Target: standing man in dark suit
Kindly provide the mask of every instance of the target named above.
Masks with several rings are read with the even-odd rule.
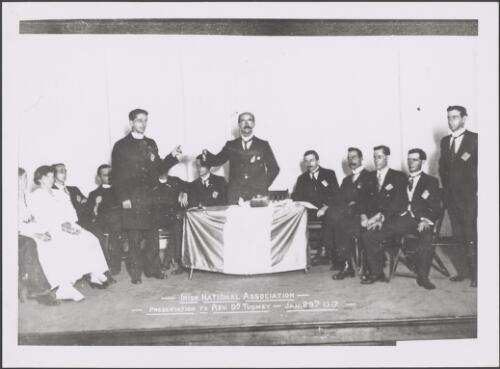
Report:
[[[123,249],[121,238],[122,229],[121,224],[121,205],[116,194],[115,188],[111,184],[111,166],[106,164],[98,166],[97,175],[100,184],[99,187],[90,193],[87,201],[88,211],[90,218],[90,222],[96,226],[92,227],[99,229],[98,234],[94,233],[99,239],[100,234],[109,234],[108,245],[108,250],[105,250],[105,254],[108,260],[110,267],[110,274],[117,275],[121,270],[121,264]]]
[[[215,155],[204,149],[202,154],[204,155],[210,166],[215,167],[220,166],[229,160],[229,173],[228,200],[229,204],[237,204],[241,199],[246,201],[257,195],[266,195],[269,188],[278,174],[280,170],[272,150],[268,142],[254,136],[253,131],[255,124],[255,118],[253,114],[248,112],[238,115],[238,121],[239,129],[241,137],[227,142],[221,151]]]
[[[464,260],[468,261],[471,284],[471,287],[477,287],[477,191],[478,181],[477,176],[478,154],[478,134],[464,129],[467,117],[467,110],[461,106],[449,106],[447,110],[448,125],[452,133],[441,140],[441,154],[439,162],[439,172],[444,190],[444,202],[449,215],[454,235],[462,251]],[[466,275],[463,268],[458,268],[458,274],[450,279],[453,281],[462,281]]]
[[[370,184],[368,197],[364,210],[361,215],[361,226],[367,230],[362,233],[362,239],[367,251],[368,263],[371,275],[367,278],[362,280],[362,283],[367,284],[385,280],[385,276],[383,271],[384,261],[384,253],[382,249],[373,248],[369,248],[365,240],[370,237],[370,233],[383,227],[381,226],[398,215],[404,201],[407,181],[406,176],[403,172],[391,169],[388,165],[388,161],[390,156],[390,148],[383,145],[374,147],[374,162],[376,171],[370,172],[368,182]]]
[[[129,114],[129,120],[131,127],[131,132],[125,137],[116,142],[113,148],[112,153],[113,183],[122,208],[122,227],[128,233],[129,251],[129,272],[133,284],[142,283],[141,275],[143,271],[146,277],[164,278],[160,268],[158,232],[155,226],[154,216],[153,189],[157,182],[161,170],[167,171],[171,167],[178,163],[178,159],[182,153],[179,145],[162,160],[159,155],[157,146],[155,141],[144,136],[148,120],[148,112],[141,109],[134,109]],[[144,237],[146,241],[145,253],[141,253],[140,244]]]
[[[338,196],[335,196],[329,204],[325,217],[324,227],[332,230],[327,233],[334,236],[338,261],[343,266],[341,270],[331,277],[335,280],[341,280],[347,277],[354,277],[355,273],[351,263],[351,257],[353,246],[353,237],[359,237],[362,230],[361,223],[361,214],[368,199],[370,186],[369,181],[370,178],[369,173],[362,165],[363,158],[361,150],[350,146],[347,153],[347,161],[352,173],[343,179]],[[328,241],[331,245],[334,241]]]
[[[395,216],[383,220],[379,230],[364,233],[364,240],[367,250],[370,264],[374,273],[373,277],[361,282],[368,284],[374,283],[383,267],[383,255],[384,251],[380,244],[383,240],[388,239],[396,235],[418,234],[417,259],[417,285],[429,290],[435,289],[435,285],[430,282],[429,275],[434,253],[432,245],[432,229],[441,212],[441,201],[438,182],[437,178],[428,175],[422,171],[422,165],[426,158],[426,153],[419,148],[409,150],[407,161],[410,174],[407,181],[406,190],[404,201],[396,203],[399,207]]]
[[[196,166],[199,177],[190,183],[189,200],[190,206],[215,206],[226,205],[227,201],[227,184],[225,178],[214,174],[210,172],[210,167],[207,161],[203,161],[203,156],[199,155],[196,159]]]
[[[333,235],[330,228],[325,227],[324,216],[327,210],[329,204],[339,191],[339,187],[336,175],[333,170],[323,168],[319,164],[319,156],[317,152],[313,150],[309,150],[304,153],[303,157],[307,170],[298,177],[293,192],[291,196],[294,201],[303,201],[308,202],[317,207],[319,210],[308,210],[308,220],[313,221],[322,220],[321,239],[321,255],[324,256],[327,250],[332,249]]]
[[[57,190],[61,190],[65,192],[70,198],[72,204],[76,211],[78,219],[78,223],[83,227],[81,223],[85,224],[88,219],[86,211],[87,209],[86,205],[87,199],[82,193],[78,187],[74,186],[66,186],[67,172],[66,166],[62,162],[57,164],[53,164],[52,167],[54,169],[55,179],[53,189]]]

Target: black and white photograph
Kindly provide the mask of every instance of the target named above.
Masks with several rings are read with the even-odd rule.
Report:
[[[2,97],[3,353],[5,366],[164,366],[315,367],[359,366],[498,366],[498,3],[2,3]]]

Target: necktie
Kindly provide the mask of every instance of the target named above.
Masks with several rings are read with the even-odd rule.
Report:
[[[456,152],[455,145],[456,137],[452,137],[452,141],[450,150],[451,152],[451,156],[453,160],[454,157]]]
[[[380,172],[377,173],[378,186],[378,190],[380,191],[382,187],[382,173]]]
[[[204,187],[208,188],[208,179],[204,179],[206,180],[203,180],[203,183]]]
[[[413,187],[414,177],[410,176],[409,178],[409,182],[408,187],[409,191],[412,191]]]

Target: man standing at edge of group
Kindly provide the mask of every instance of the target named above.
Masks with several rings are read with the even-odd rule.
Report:
[[[159,174],[162,170],[166,171],[179,162],[182,153],[179,145],[162,160],[159,155],[157,146],[154,140],[144,136],[148,120],[148,112],[142,109],[134,109],[129,114],[129,120],[131,127],[131,132],[126,136],[115,143],[112,154],[113,181],[118,199],[122,206],[122,227],[128,233],[129,251],[128,269],[133,284],[142,283],[141,275],[143,270],[146,277],[165,278],[161,272],[160,266],[158,232],[155,226],[154,215],[154,202],[153,189],[157,182]],[[142,237],[147,241],[144,253],[139,249]]]
[[[240,137],[227,142],[221,151],[215,155],[204,149],[202,153],[210,166],[215,167],[220,166],[229,160],[228,204],[237,204],[241,198],[246,201],[257,195],[266,195],[269,188],[278,174],[280,169],[278,165],[272,150],[268,142],[254,136],[253,131],[255,124],[255,118],[252,113],[246,112],[238,115],[238,121]]]
[[[453,234],[458,243],[464,259],[468,262],[471,287],[477,287],[477,194],[478,180],[477,176],[478,154],[478,134],[467,130],[465,126],[467,115],[466,107],[458,106],[448,106],[447,112],[448,125],[452,133],[441,139],[441,154],[439,162],[439,172],[444,191],[444,203],[450,218]],[[465,268],[459,267],[456,276],[451,277],[451,282],[463,281],[466,277]]]

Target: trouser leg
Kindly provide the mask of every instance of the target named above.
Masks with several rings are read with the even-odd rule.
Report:
[[[44,292],[51,288],[47,280],[45,274],[39,261],[36,242],[31,238],[23,236],[19,236],[19,267],[20,281],[28,287],[28,292],[34,294]]]
[[[450,199],[448,206],[448,212],[454,238],[457,244],[458,251],[458,255],[457,262],[455,266],[457,273],[459,277],[465,277],[469,274],[468,265],[468,259],[469,259],[466,246],[467,244],[466,240],[465,231],[466,226],[463,215],[458,203],[454,199]]]
[[[418,234],[417,255],[417,269],[418,277],[423,280],[427,280],[429,277],[430,269],[432,264],[434,253],[434,248],[432,244],[432,231],[424,231]]]
[[[147,275],[156,275],[160,273],[161,266],[159,252],[159,238],[158,231],[156,228],[144,230],[145,241],[146,241],[144,253],[144,270]]]
[[[128,239],[128,243],[129,247],[128,252],[127,267],[129,274],[133,280],[140,279],[142,273],[143,263],[141,255],[140,244],[142,235],[140,230],[127,230]]]
[[[353,238],[359,235],[361,229],[359,219],[355,217],[347,217],[349,218],[340,219],[335,225],[335,242],[337,250],[338,258],[340,262],[345,262],[350,260],[353,250],[354,245]]]

